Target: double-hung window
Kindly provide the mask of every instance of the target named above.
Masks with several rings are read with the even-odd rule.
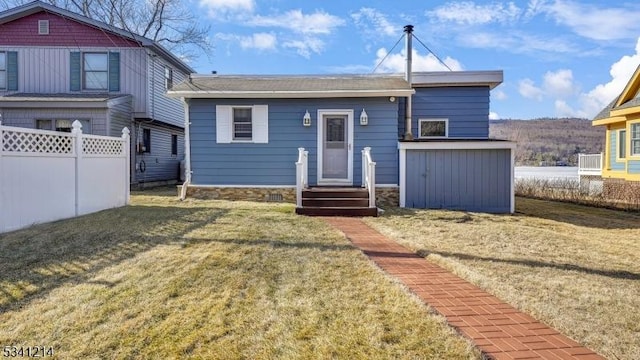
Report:
[[[4,52],[0,52],[0,90],[4,90],[7,89],[7,64],[6,53]]]
[[[630,145],[631,155],[634,156],[640,156],[640,123],[632,123],[630,127],[631,134],[630,141]]]
[[[87,119],[36,119],[35,128],[42,130],[52,130],[62,132],[71,132],[73,127],[72,126],[73,122],[77,120],[81,123],[82,127],[81,129],[84,134],[92,134],[92,125],[91,120]]]
[[[109,78],[108,74],[109,66],[108,54],[106,53],[83,53],[83,74],[82,72],[83,80],[83,88],[86,90],[108,90],[109,86]]]
[[[269,116],[268,105],[216,105],[215,113],[216,143],[269,143],[269,129],[268,120]]]
[[[251,141],[253,137],[252,113],[252,109],[247,107],[233,107],[233,140],[244,141]]]

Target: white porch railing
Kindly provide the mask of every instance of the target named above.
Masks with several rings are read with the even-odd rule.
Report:
[[[602,174],[602,169],[604,161],[604,157],[603,152],[599,154],[579,154],[578,161],[578,170],[579,176],[586,175],[595,175],[597,176]]]
[[[308,187],[308,151],[301,147],[302,148],[298,148],[298,161],[295,163],[296,167],[296,203],[297,207],[302,207],[302,193],[303,189]]]
[[[376,208],[375,189],[375,169],[376,163],[372,161],[371,152],[370,154],[371,148],[366,146],[362,151],[362,186],[369,191],[369,208]]]

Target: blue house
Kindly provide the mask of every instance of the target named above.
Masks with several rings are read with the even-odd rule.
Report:
[[[299,213],[315,214],[375,215],[376,206],[397,206],[419,208],[439,208],[502,213],[514,212],[513,181],[513,143],[489,139],[489,108],[490,90],[502,82],[502,71],[412,73],[411,84],[401,75],[246,76],[194,75],[168,92],[171,97],[182,98],[185,104],[186,158],[188,175],[183,194],[214,198],[297,202]]]

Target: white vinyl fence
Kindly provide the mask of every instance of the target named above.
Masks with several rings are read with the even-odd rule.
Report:
[[[33,224],[47,222],[76,216],[125,205],[129,203],[129,129],[123,128],[122,137],[110,137],[82,134],[80,121],[74,121],[72,133],[37,130],[0,125],[0,233],[27,227]]]

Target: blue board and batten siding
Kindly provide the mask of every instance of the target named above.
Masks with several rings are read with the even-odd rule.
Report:
[[[511,183],[512,179],[511,164],[511,149],[489,149],[455,150],[406,150],[406,194],[405,207],[417,208],[445,209],[501,213],[507,213],[511,211]]]
[[[391,102],[386,98],[295,99],[191,99],[189,108],[192,180],[194,184],[221,185],[257,185],[262,186],[295,185],[295,163],[298,157],[298,148],[303,147],[309,151],[309,183],[314,186],[317,182],[317,162],[318,110],[354,110],[354,152],[353,177],[354,185],[361,184],[361,150],[367,146],[372,147],[372,156],[376,164],[377,184],[398,184],[397,123],[397,102]],[[268,105],[268,144],[232,143],[222,144],[216,143],[216,105]],[[366,127],[358,123],[363,107],[368,115],[369,123]],[[312,125],[308,127],[303,126],[302,120],[306,110],[311,114]]]
[[[450,138],[464,138],[485,139],[489,137],[489,103],[490,91],[489,87],[476,86],[478,87],[455,87],[417,88],[412,100],[413,105],[412,116],[412,132],[417,139],[419,135],[418,122],[422,119],[447,118],[449,124],[448,134]],[[400,98],[398,133],[401,137],[405,132],[405,113],[404,98]]]

